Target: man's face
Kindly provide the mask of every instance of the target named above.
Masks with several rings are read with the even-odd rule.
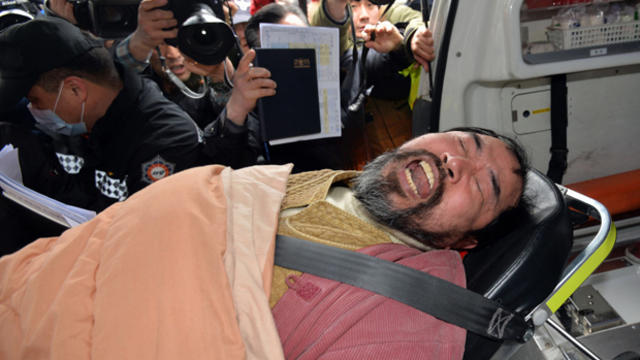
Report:
[[[160,51],[166,60],[166,65],[179,79],[183,81],[187,81],[190,77],[191,73],[185,66],[185,59],[184,57],[178,48],[165,44],[159,45]],[[162,69],[161,64],[158,57],[157,52],[154,51],[153,54],[152,65],[157,74],[162,74]]]
[[[74,96],[73,91],[69,86],[63,86],[60,90],[59,100],[58,97],[58,92],[49,92],[39,85],[34,85],[27,94],[27,98],[33,107],[37,109],[44,110],[48,109],[54,111],[63,120],[68,123],[78,123],[81,121],[82,101],[78,96]],[[56,99],[58,99],[57,107],[56,104]]]
[[[522,191],[522,178],[515,172],[520,168],[516,157],[501,140],[488,136],[463,132],[429,133],[408,142],[392,153],[375,160],[372,168],[365,168],[364,179],[356,188],[356,195],[373,215],[384,223],[417,238],[431,246],[442,248],[453,247],[466,247],[470,244],[460,240],[471,231],[482,229],[507,209],[516,206]]]
[[[365,26],[369,24],[374,25],[379,21],[380,13],[380,7],[374,4],[368,0],[351,0],[351,6],[352,10],[355,29],[356,36],[360,37],[363,30]]]

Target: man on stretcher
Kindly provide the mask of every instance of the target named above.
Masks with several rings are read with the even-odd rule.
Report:
[[[281,299],[297,295],[307,299],[316,295],[290,283],[298,273],[272,265],[276,233],[354,250],[391,243],[434,254],[428,260],[439,264],[434,274],[464,287],[464,271],[457,250],[476,247],[478,240],[477,234],[511,209],[525,205],[522,196],[527,165],[524,153],[514,141],[483,129],[466,128],[416,137],[392,152],[381,155],[361,172],[326,170],[289,175],[291,166],[257,166],[237,170],[215,165],[186,170],[149,186],[123,202],[112,205],[89,222],[69,230],[57,238],[42,238],[0,261],[0,358],[96,359],[215,359],[343,358],[463,358],[465,331],[413,309],[388,314],[389,321],[383,330],[363,336],[356,324],[331,340],[318,341],[301,336],[285,341],[282,329],[291,327],[292,318],[282,311],[271,313]],[[394,341],[393,347],[380,342]],[[321,333],[331,333],[330,325]],[[362,317],[363,325],[372,320]]]

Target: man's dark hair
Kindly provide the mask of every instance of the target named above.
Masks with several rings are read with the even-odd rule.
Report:
[[[309,24],[307,18],[302,10],[297,5],[289,4],[270,3],[259,10],[250,18],[245,29],[245,36],[248,46],[252,49],[260,47],[259,30],[260,23],[278,23],[289,14],[297,15],[305,24]]]
[[[76,76],[90,81],[99,85],[116,89],[121,85],[121,79],[114,63],[112,56],[106,48],[102,47],[96,47],[75,58],[69,63],[61,67],[42,73],[36,83],[48,92],[57,92],[61,81],[70,76]]]
[[[502,236],[515,226],[522,217],[529,213],[532,206],[532,199],[529,199],[524,192],[527,185],[527,173],[530,168],[529,160],[526,152],[520,143],[513,138],[499,134],[492,130],[475,127],[458,127],[450,129],[444,132],[459,131],[473,133],[494,137],[502,141],[516,158],[520,168],[514,171],[521,179],[523,192],[516,206],[505,210],[499,216],[486,226],[469,234],[477,239],[479,245],[488,243],[491,239],[495,239]]]

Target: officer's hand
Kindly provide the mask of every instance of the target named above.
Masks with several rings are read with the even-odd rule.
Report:
[[[366,25],[362,35],[365,40],[365,46],[373,49],[381,53],[386,53],[401,48],[403,41],[403,36],[395,26],[387,21],[373,25]]]
[[[178,31],[177,27],[177,22],[172,11],[158,8],[167,4],[168,0],[142,0],[138,9],[138,22],[137,27],[132,36],[129,45],[129,49],[133,57],[140,61],[145,61],[148,55],[155,47],[164,42],[165,39],[177,37]],[[170,28],[174,29],[168,30]]]
[[[427,63],[435,59],[435,55],[434,42],[433,37],[431,31],[424,26],[421,26],[414,34],[411,40],[411,49],[415,60],[421,65],[428,71],[428,67]]]
[[[77,21],[75,18],[73,11],[73,4],[67,0],[49,0],[49,9],[54,12],[58,16],[67,20],[73,24],[77,25]]]
[[[228,119],[241,126],[243,125],[249,112],[253,110],[258,99],[263,97],[275,95],[276,91],[276,82],[270,79],[271,73],[266,68],[258,67],[253,67],[251,63],[255,57],[255,50],[250,50],[241,58],[232,80],[234,87],[230,98],[226,106],[227,114]]]

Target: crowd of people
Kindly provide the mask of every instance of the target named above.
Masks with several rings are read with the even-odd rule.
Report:
[[[303,10],[296,4],[276,1],[268,4],[223,2],[224,18],[232,23],[239,42],[221,62],[207,65],[187,56],[171,39],[178,37],[177,19],[167,5],[170,0],[142,0],[138,8],[137,29],[127,36],[112,42],[81,29],[68,0],[47,0],[48,14],[0,30],[0,141],[18,147],[24,185],[65,203],[97,211],[98,218],[60,236],[58,241],[35,239],[31,228],[25,241],[17,242],[14,252],[30,242],[31,252],[19,251],[0,260],[0,271],[7,271],[0,284],[0,301],[10,301],[3,291],[19,282],[22,287],[38,287],[23,276],[76,259],[92,257],[99,266],[80,270],[74,265],[41,276],[59,276],[61,292],[68,272],[114,268],[134,250],[133,237],[156,254],[149,259],[133,258],[164,270],[150,281],[166,282],[167,272],[182,280],[195,276],[162,256],[176,253],[155,251],[169,243],[192,251],[181,255],[197,257],[210,235],[228,244],[231,230],[245,219],[272,249],[258,252],[273,255],[273,234],[280,233],[351,249],[392,242],[424,251],[435,249],[472,249],[479,243],[482,230],[496,225],[503,215],[526,204],[522,197],[528,167],[525,154],[516,142],[487,129],[463,128],[411,138],[410,79],[400,72],[426,66],[435,56],[433,38],[420,12],[402,4],[378,5],[367,0],[322,0]],[[255,108],[259,99],[277,94],[278,86],[267,68],[253,66],[261,23],[301,26],[326,26],[339,28],[342,136],[273,146],[263,142]],[[21,325],[19,312],[30,310],[12,303],[12,314],[1,313],[3,332],[19,337],[33,329],[59,326],[57,313],[78,316],[79,308],[59,310],[51,294],[36,297],[46,323]],[[28,345],[18,338],[0,341],[0,354],[23,356],[35,347],[47,354],[65,354],[65,345],[75,349],[72,338],[52,340],[46,331],[38,333]],[[285,293],[291,271],[261,264],[256,278],[273,277],[262,285],[272,308]],[[253,343],[260,338],[239,319],[238,341],[246,346],[237,355],[269,359],[251,352],[263,348]],[[173,342],[192,350],[200,347],[162,336],[145,344],[150,352],[174,351]],[[168,329],[179,315],[164,313],[176,310],[165,297],[152,325]],[[11,235],[21,239],[24,223],[8,222],[11,212],[4,201],[0,208],[4,228],[18,227]],[[88,252],[90,239],[120,256],[95,259]],[[91,284],[101,296],[113,290],[114,275],[108,281]],[[33,270],[13,267],[27,256],[41,256],[45,260],[32,262]],[[124,297],[133,304],[158,300],[135,292]],[[242,197],[252,211],[230,215]],[[178,229],[189,232],[189,238],[169,239]],[[106,345],[90,348],[116,356]],[[269,335],[277,318],[260,329]],[[461,335],[456,338],[456,357],[461,355]],[[203,226],[213,221],[224,225],[215,229]],[[148,349],[137,344],[134,358]],[[219,200],[208,202],[203,198],[215,193]],[[234,298],[231,313],[242,310]],[[123,221],[141,215],[142,223]],[[69,253],[75,243],[84,251]],[[166,205],[154,202],[153,198],[165,198]],[[174,326],[172,332],[193,333]],[[245,189],[245,199],[236,189]],[[194,235],[201,227],[206,234]]]
[[[34,20],[5,29],[1,46],[4,54],[1,114],[3,144],[13,143],[21,149],[25,186],[71,205],[99,211],[160,179],[190,167],[208,164],[220,164],[238,168],[258,164],[294,164],[293,172],[325,169],[361,169],[366,162],[410,139],[409,79],[398,73],[405,68],[424,65],[434,57],[433,40],[418,11],[397,3],[386,10],[368,1],[322,0],[308,15],[296,4],[273,2],[249,14],[250,3],[228,1],[222,8],[228,21],[235,18],[238,43],[222,62],[206,65],[189,58],[170,40],[178,37],[177,21],[166,0],[144,0],[139,3],[136,30],[122,39],[102,39],[80,28],[73,3],[64,0],[49,0],[44,6],[47,15],[39,16]],[[259,40],[259,23],[275,23],[296,26],[327,26],[340,28],[341,108],[342,136],[273,146],[262,140],[256,113],[256,100],[276,93],[277,85],[270,77],[269,69],[251,66]]]
[[[401,70],[434,59],[433,41],[418,12],[404,5],[392,5],[382,18],[381,6],[367,1],[325,0],[308,17],[298,5],[274,2],[248,13],[250,4],[230,1],[223,8],[227,19],[236,19],[234,26],[239,39],[234,60],[232,53],[220,63],[207,65],[196,62],[166,40],[178,37],[177,19],[167,7],[168,0],[143,0],[139,4],[137,28],[125,39],[103,41],[69,25],[79,26],[72,4],[65,0],[51,0],[45,4],[48,16],[38,17],[31,29],[24,25],[24,53],[39,64],[24,64],[23,70],[39,76],[36,82],[22,82],[32,86],[25,92],[11,91],[11,96],[3,96],[3,123],[27,125],[45,134],[20,133],[25,128],[5,125],[7,133],[18,133],[16,142],[33,140],[50,152],[47,163],[34,164],[34,168],[47,170],[57,176],[26,176],[25,184],[48,195],[74,205],[100,211],[115,201],[121,201],[145,185],[189,167],[206,164],[222,164],[236,168],[257,164],[294,164],[294,172],[324,169],[359,169],[368,161],[410,139],[409,79],[399,74]],[[331,26],[340,28],[342,127],[342,137],[269,147],[260,137],[260,126],[256,116],[256,101],[277,91],[268,69],[251,66],[256,53],[250,50],[259,46],[259,23],[276,23],[297,26]],[[84,36],[95,45],[67,50],[63,44],[55,50],[46,48],[59,41],[84,42]],[[115,112],[127,92],[130,96],[131,106],[139,111]],[[49,28],[61,28],[63,36],[56,39],[35,35]],[[368,100],[353,110],[353,101],[361,101],[365,89],[373,90]],[[398,136],[380,140],[390,127],[402,129]],[[354,64],[352,46],[362,55],[356,61],[365,62],[364,71]],[[11,31],[6,32],[7,45],[14,46],[16,40]],[[84,60],[85,54],[101,53],[94,60]],[[355,39],[348,31],[353,20]],[[106,73],[110,81],[99,78],[100,73]],[[143,95],[147,102],[132,100]],[[102,137],[103,129],[114,129]],[[136,94],[133,83],[140,87]],[[92,150],[77,148],[89,146]]]

